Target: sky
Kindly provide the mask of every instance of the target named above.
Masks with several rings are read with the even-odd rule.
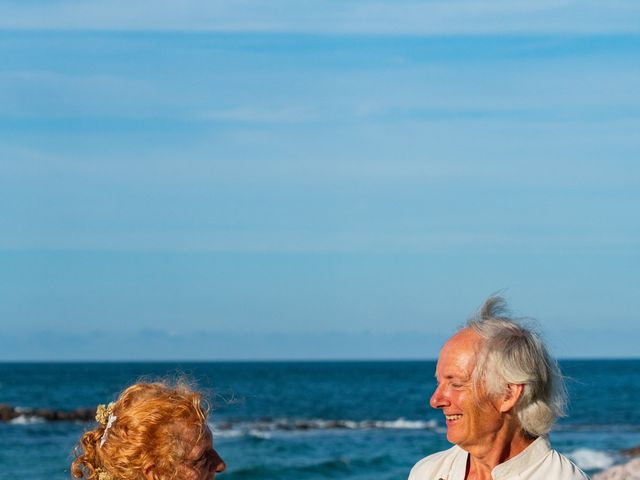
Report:
[[[421,1],[112,1],[3,1],[0,37],[0,360],[123,360],[434,359],[442,342],[494,292],[503,292],[516,316],[535,318],[553,353],[562,358],[638,357],[640,290],[637,271],[640,266],[640,4],[632,1]]]

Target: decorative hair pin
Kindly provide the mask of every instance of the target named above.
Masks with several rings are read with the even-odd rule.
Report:
[[[107,405],[103,404],[98,405],[96,412],[96,419],[100,424],[105,425],[104,431],[100,440],[99,446],[102,447],[107,439],[109,430],[117,419],[113,412],[114,403],[112,402]],[[99,478],[98,480],[103,480]]]
[[[100,468],[99,468],[95,470],[96,474],[96,480],[113,480],[113,478],[111,474],[105,470]]]

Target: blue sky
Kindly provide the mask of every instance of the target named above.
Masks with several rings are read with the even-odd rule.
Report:
[[[640,120],[640,5],[622,1],[603,7],[597,2],[303,2],[215,2],[20,2],[5,2],[0,23],[0,213],[0,359],[120,359],[435,358],[440,343],[491,293],[503,289],[517,314],[536,317],[559,356],[637,356],[639,296]]]

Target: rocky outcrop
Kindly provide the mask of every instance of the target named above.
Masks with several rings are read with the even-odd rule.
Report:
[[[89,421],[94,419],[95,415],[95,410],[82,408],[69,411],[57,410],[41,408],[19,408],[4,404],[0,404],[0,422],[8,422],[20,418],[28,420],[40,419],[46,421]]]
[[[640,445],[635,447],[623,450],[622,452],[624,455],[631,456],[631,457],[640,456]]]
[[[595,474],[592,480],[640,480],[640,458],[635,458],[625,463],[612,467]],[[622,454],[628,457],[640,457],[640,444],[636,447],[630,448],[621,451]]]
[[[592,480],[640,480],[640,458],[636,458],[624,464],[618,465],[605,470],[604,471],[593,475]]]

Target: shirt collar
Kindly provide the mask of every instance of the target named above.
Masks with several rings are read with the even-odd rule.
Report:
[[[521,453],[498,465],[492,471],[492,476],[494,480],[499,480],[508,478],[520,474],[534,464],[541,460],[551,449],[549,441],[546,436],[540,436],[524,450]]]

